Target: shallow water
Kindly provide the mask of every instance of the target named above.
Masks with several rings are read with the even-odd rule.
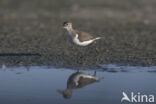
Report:
[[[71,97],[67,99],[63,97],[63,96],[59,91],[65,90],[67,86],[67,81],[70,76],[77,72],[76,70],[59,68],[49,67],[39,67],[35,66],[31,67],[12,67],[0,69],[0,104],[121,104],[122,92],[125,92],[128,96],[133,91],[136,95],[139,91],[142,94],[147,94],[147,95],[151,94],[156,96],[156,82],[155,84],[156,76],[156,66],[150,67],[127,66],[121,66],[115,65],[109,64],[111,65],[101,65],[101,68],[96,70],[96,77],[100,78],[100,81],[89,84],[81,88],[73,89]],[[79,70],[79,72],[85,72],[91,75],[95,74],[95,70],[91,70]],[[126,101],[124,101],[124,104],[130,104]],[[140,103],[143,104],[145,103]]]

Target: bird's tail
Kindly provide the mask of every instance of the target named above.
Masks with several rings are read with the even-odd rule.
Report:
[[[98,37],[96,38],[94,39],[96,40],[103,39],[105,37]]]
[[[102,38],[100,37],[98,37],[94,39],[96,39],[97,40]]]

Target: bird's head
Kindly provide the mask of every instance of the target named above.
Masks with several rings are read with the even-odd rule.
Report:
[[[67,29],[68,30],[72,29],[72,23],[67,21],[63,23],[63,28]]]
[[[67,89],[65,90],[61,91],[63,90],[58,90],[57,89],[58,93],[62,94],[65,99],[70,99],[72,96],[72,89]]]

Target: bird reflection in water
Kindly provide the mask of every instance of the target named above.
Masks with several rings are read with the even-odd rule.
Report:
[[[59,93],[63,95],[63,97],[67,99],[71,98],[72,94],[72,90],[74,89],[81,88],[90,84],[94,83],[95,82],[99,82],[100,80],[100,78],[96,77],[96,72],[95,70],[94,75],[91,75],[87,73],[83,72],[78,72],[74,73],[71,75],[69,77],[67,81],[67,88],[66,89],[62,91],[63,90],[58,90]]]

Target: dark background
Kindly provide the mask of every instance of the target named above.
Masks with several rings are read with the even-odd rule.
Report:
[[[137,65],[156,65],[156,28],[155,30],[156,24],[156,0],[76,0],[10,0],[1,0],[0,3],[0,64],[13,65],[55,65],[59,66],[70,67],[89,66],[95,64],[118,63],[130,64]],[[104,36],[105,38],[104,40],[100,40],[96,43],[99,50],[98,53],[93,45],[86,47],[81,47],[71,44],[67,39],[66,32],[62,28],[62,23],[67,20],[72,21],[74,28],[94,34]]]

